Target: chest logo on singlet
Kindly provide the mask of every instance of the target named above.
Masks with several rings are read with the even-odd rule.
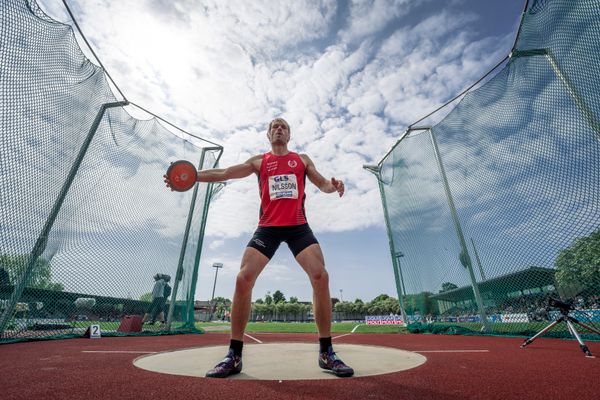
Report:
[[[281,175],[269,176],[269,192],[271,201],[275,200],[284,199],[298,199],[298,188],[297,179],[295,174],[287,174]]]
[[[288,166],[291,168],[295,168],[297,166],[297,162],[294,160],[289,160],[288,162]]]
[[[272,162],[267,162],[266,167],[267,172],[269,172],[273,171],[277,169],[278,163],[277,161],[270,161]]]

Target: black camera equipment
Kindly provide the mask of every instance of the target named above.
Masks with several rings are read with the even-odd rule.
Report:
[[[551,307],[557,308],[561,310],[570,311],[574,309],[573,303],[569,302],[565,302],[559,299],[551,297],[549,297],[548,301],[548,305]]]
[[[569,332],[578,342],[581,349],[587,358],[595,358],[582,340],[575,328],[574,323],[594,333],[600,334],[600,331],[579,321],[575,318],[569,315],[570,311],[574,310],[575,308],[571,302],[566,302],[557,298],[549,297],[548,302],[548,306],[559,309],[561,314],[559,318],[558,318],[543,329],[530,338],[526,339],[520,347],[524,348],[531,343],[537,338],[545,333],[561,322],[565,322]]]

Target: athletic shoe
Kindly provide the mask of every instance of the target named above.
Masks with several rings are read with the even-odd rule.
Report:
[[[318,362],[320,367],[327,370],[331,370],[336,376],[341,377],[349,377],[354,374],[354,370],[343,362],[336,354],[331,346],[330,346],[327,352],[320,353],[319,355]]]
[[[241,356],[235,356],[231,348],[225,358],[212,369],[207,372],[205,376],[212,378],[224,378],[228,376],[240,373],[242,369],[242,361]]]

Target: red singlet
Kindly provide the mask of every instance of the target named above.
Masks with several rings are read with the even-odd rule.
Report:
[[[259,226],[294,226],[307,224],[304,207],[305,195],[304,191],[306,171],[305,164],[297,153],[291,152],[284,156],[277,156],[270,153],[264,153],[261,164],[259,178],[259,192],[261,200]]]

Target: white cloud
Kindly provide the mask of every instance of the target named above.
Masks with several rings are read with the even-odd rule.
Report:
[[[69,2],[82,28],[99,56],[127,98],[194,133],[225,145],[221,166],[243,162],[251,156],[270,150],[264,133],[268,121],[275,116],[283,115],[292,125],[291,150],[308,153],[324,177],[334,176],[347,182],[347,195],[340,199],[335,195],[318,193],[312,185],[308,187],[307,211],[310,223],[316,231],[347,231],[384,225],[377,181],[361,165],[375,163],[390,149],[406,126],[441,104],[473,82],[506,54],[510,47],[509,37],[482,37],[469,30],[469,23],[478,17],[469,13],[452,13],[436,6],[433,13],[420,15],[416,18],[402,18],[425,2],[404,0],[352,1],[347,8],[332,0],[314,1],[238,1],[234,2],[179,0],[134,0],[123,2],[101,0],[94,2]],[[254,230],[257,223],[259,202],[256,177],[229,182],[211,205],[206,233],[211,240],[210,250],[223,251],[223,239],[245,236]],[[44,0],[43,4],[48,12],[66,21],[61,1]],[[240,261],[236,256],[227,261],[238,266]],[[276,276],[279,269],[269,266]],[[425,188],[423,197],[431,195]]]
[[[348,41],[353,41],[378,32],[390,22],[394,19],[409,13],[411,9],[423,2],[419,0],[354,0],[350,2],[349,11],[348,28],[339,33],[343,40]]]

